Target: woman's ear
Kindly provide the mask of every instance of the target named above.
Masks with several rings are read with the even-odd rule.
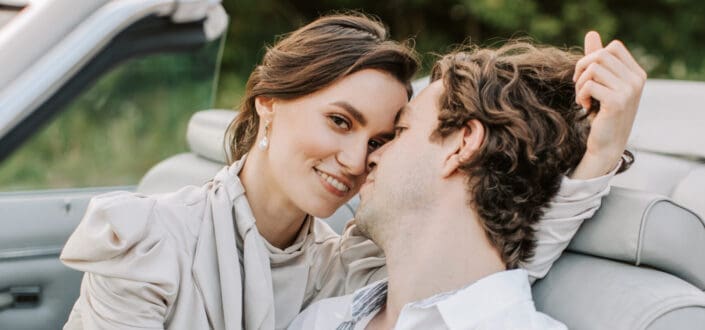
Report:
[[[470,160],[480,148],[485,138],[485,129],[481,122],[475,119],[470,120],[459,130],[458,135],[452,143],[454,144],[452,151],[448,156],[444,165],[442,174],[444,178],[451,176],[463,164]]]
[[[254,102],[256,111],[260,118],[271,119],[274,113],[274,98],[265,96],[256,96]]]

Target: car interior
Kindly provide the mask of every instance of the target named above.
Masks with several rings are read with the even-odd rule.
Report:
[[[572,242],[547,275],[533,285],[536,308],[565,323],[570,329],[702,329],[705,322],[705,145],[702,129],[705,125],[705,113],[701,109],[705,83],[652,79],[647,82],[629,144],[636,160],[631,169],[613,178],[611,191],[594,217],[586,221]],[[38,123],[48,121],[53,113],[118,60],[166,49],[187,50],[216,39],[203,31],[225,30],[225,13],[214,10],[210,18],[188,21],[174,11],[171,18],[146,14],[146,1],[72,0],[53,1],[18,12],[29,0],[0,0],[0,27],[19,24],[22,38],[5,40],[4,49],[29,49],[31,53],[9,52],[0,54],[0,63],[17,63],[0,69],[0,106],[26,104],[40,110],[28,117]],[[226,164],[223,136],[228,125],[237,113],[233,110],[211,109],[197,112],[190,118],[186,135],[190,151],[172,156],[153,166],[142,178],[138,186],[54,190],[0,193],[0,329],[55,329],[64,323],[79,292],[82,274],[64,266],[57,258],[64,244],[82,217],[91,197],[104,192],[121,189],[147,194],[168,193],[186,185],[202,185]],[[46,48],[55,43],[73,41],[58,50],[71,50],[75,44],[84,44],[95,30],[103,34],[91,37],[106,45],[90,62],[92,48],[69,59],[58,51],[49,52]],[[337,233],[352,219],[359,200],[355,197],[326,220]],[[22,124],[20,134],[0,138],[0,160],[20,144],[18,135],[30,136],[39,125]],[[141,10],[128,18],[130,29],[117,28],[117,16],[107,9],[118,9],[125,15],[131,7]],[[50,88],[28,96],[14,91],[41,81]],[[52,68],[64,68],[66,72],[53,71],[55,78],[46,78],[45,68],[32,65],[43,54],[54,56],[39,63]],[[178,1],[185,14],[194,3],[210,3],[215,10],[219,1]],[[114,22],[114,29],[98,28],[83,21],[92,16],[92,22]],[[54,26],[48,35],[41,27],[29,24],[33,18]],[[171,1],[164,0],[149,5],[150,10],[172,6]],[[32,68],[19,86],[17,76],[28,67]],[[414,82],[415,92],[424,87],[427,79]],[[175,27],[185,36],[177,39],[172,33]],[[52,94],[62,83],[64,87],[58,94]],[[36,71],[45,79],[35,79]],[[2,89],[13,84],[14,90]]]

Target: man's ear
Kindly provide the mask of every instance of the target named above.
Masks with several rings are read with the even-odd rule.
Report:
[[[484,127],[480,121],[474,119],[469,121],[457,132],[458,136],[453,139],[454,146],[451,153],[447,157],[444,165],[442,174],[444,178],[451,176],[460,166],[471,159],[479,149],[484,141],[485,133]]]
[[[274,98],[265,96],[256,96],[255,99],[255,107],[256,111],[260,118],[264,119],[269,120],[273,117],[274,111]]]

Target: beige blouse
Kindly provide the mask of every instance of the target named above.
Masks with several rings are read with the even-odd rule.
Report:
[[[308,218],[294,245],[282,250],[274,247],[260,236],[238,175],[245,161],[241,160],[219,172],[212,181],[201,187],[187,187],[173,193],[150,196],[126,192],[115,192],[92,198],[83,219],[64,247],[61,259],[67,266],[84,272],[80,295],[63,329],[283,329],[310,303],[328,297],[347,294],[386,276],[384,256],[375,244],[359,235],[354,223],[350,223],[341,237],[321,220]],[[538,227],[537,257],[526,267],[533,276],[542,276],[564,249],[582,221],[593,214],[607,190],[610,175],[590,181],[564,180],[560,193]]]

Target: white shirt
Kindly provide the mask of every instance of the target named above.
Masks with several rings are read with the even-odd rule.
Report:
[[[394,329],[567,329],[563,324],[536,310],[532,298],[527,272],[521,269],[500,272],[485,277],[470,285],[456,291],[443,293],[404,306],[400,314]],[[350,295],[322,300],[313,304],[301,313],[290,326],[290,330],[307,329],[323,329],[352,330],[364,329],[384,304],[387,296],[387,281],[381,281],[370,284]]]

